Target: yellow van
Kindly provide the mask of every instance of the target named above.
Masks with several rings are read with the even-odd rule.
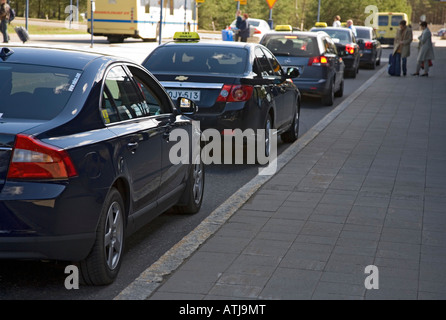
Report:
[[[408,17],[406,13],[394,12],[378,12],[378,28],[376,31],[378,39],[381,43],[393,44],[396,33],[399,26],[399,22],[402,20],[406,20],[409,25]]]
[[[93,11],[93,34],[96,36],[106,36],[110,42],[121,42],[126,38],[132,37],[147,40],[153,40],[158,39],[160,26],[160,6],[159,1],[149,0],[95,0]],[[163,10],[162,37],[172,37],[176,31],[197,31],[197,8],[195,0],[173,1],[175,0],[165,0]],[[91,33],[91,7],[89,4],[88,9],[88,32]]]

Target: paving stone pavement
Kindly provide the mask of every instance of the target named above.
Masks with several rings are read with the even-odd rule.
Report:
[[[416,77],[390,77],[384,72],[321,132],[272,178],[259,189],[229,220],[174,272],[165,279],[148,298],[153,300],[276,299],[446,299],[446,45],[435,48],[436,60],[428,78]],[[365,283],[369,275],[379,275],[379,289],[367,289]],[[417,48],[413,47],[412,54],[408,61],[409,73],[414,72]],[[365,267],[375,265],[379,273],[365,273]]]

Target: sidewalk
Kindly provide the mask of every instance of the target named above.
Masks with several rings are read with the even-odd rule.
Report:
[[[191,300],[216,299],[446,299],[446,41],[437,41],[436,56],[429,78],[411,77],[389,77],[385,71],[317,135],[279,172],[268,181],[171,275],[147,281],[146,299]],[[366,289],[364,283],[370,273],[364,271],[367,265],[375,265],[379,271],[379,289]],[[413,47],[408,63],[409,73],[414,73],[417,49]]]

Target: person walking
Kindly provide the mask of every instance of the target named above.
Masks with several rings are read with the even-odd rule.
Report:
[[[248,14],[244,13],[243,16],[242,23],[241,21],[239,34],[241,41],[242,42],[247,42],[247,40],[250,34],[248,19]]]
[[[395,57],[396,67],[395,72],[395,76],[400,76],[401,72],[401,61],[402,65],[403,76],[407,76],[407,59],[410,55],[410,46],[413,39],[413,33],[411,28],[407,25],[407,21],[401,20],[399,24],[399,28],[397,31],[396,36],[394,40],[394,45],[393,54]]]
[[[341,27],[341,17],[338,15],[337,14],[334,18],[333,27]]]
[[[6,0],[0,0],[0,21],[1,19],[0,25],[0,29],[3,36],[3,43],[8,43],[9,41],[9,37],[7,29],[9,21],[10,15],[10,7],[7,3]]]
[[[422,30],[422,34],[418,37],[419,41],[419,50],[417,58],[417,63],[416,72],[412,76],[419,76],[419,73],[422,66],[424,63],[424,72],[421,76],[428,77],[429,68],[429,64],[430,60],[434,60],[435,56],[434,55],[434,51],[432,41],[432,35],[427,25],[427,22],[424,21],[419,24]]]
[[[243,20],[242,15],[241,17],[241,12],[242,11],[238,10],[236,12],[236,24],[235,37],[235,41],[239,41],[240,39],[240,34],[239,36],[240,31],[240,27]]]

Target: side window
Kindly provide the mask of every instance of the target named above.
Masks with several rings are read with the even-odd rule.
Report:
[[[272,74],[272,75],[280,77],[283,75],[283,72],[280,64],[274,56],[267,50],[263,50],[272,68],[273,73]]]
[[[138,92],[132,80],[121,66],[116,66],[109,71],[106,77],[102,97],[101,112],[105,123],[110,123],[147,116],[149,115],[149,108]]]
[[[263,51],[258,47],[255,50],[256,61],[255,66],[256,69],[253,71],[255,72],[260,76],[265,77],[272,76],[273,74],[273,70],[272,70],[268,60]]]
[[[168,101],[169,99],[164,93],[158,84],[148,75],[142,70],[138,68],[132,66],[128,66],[128,68],[132,74],[135,81],[142,97],[143,97],[144,102],[148,109],[148,115],[152,116],[155,115],[170,113],[172,112],[170,105]]]

